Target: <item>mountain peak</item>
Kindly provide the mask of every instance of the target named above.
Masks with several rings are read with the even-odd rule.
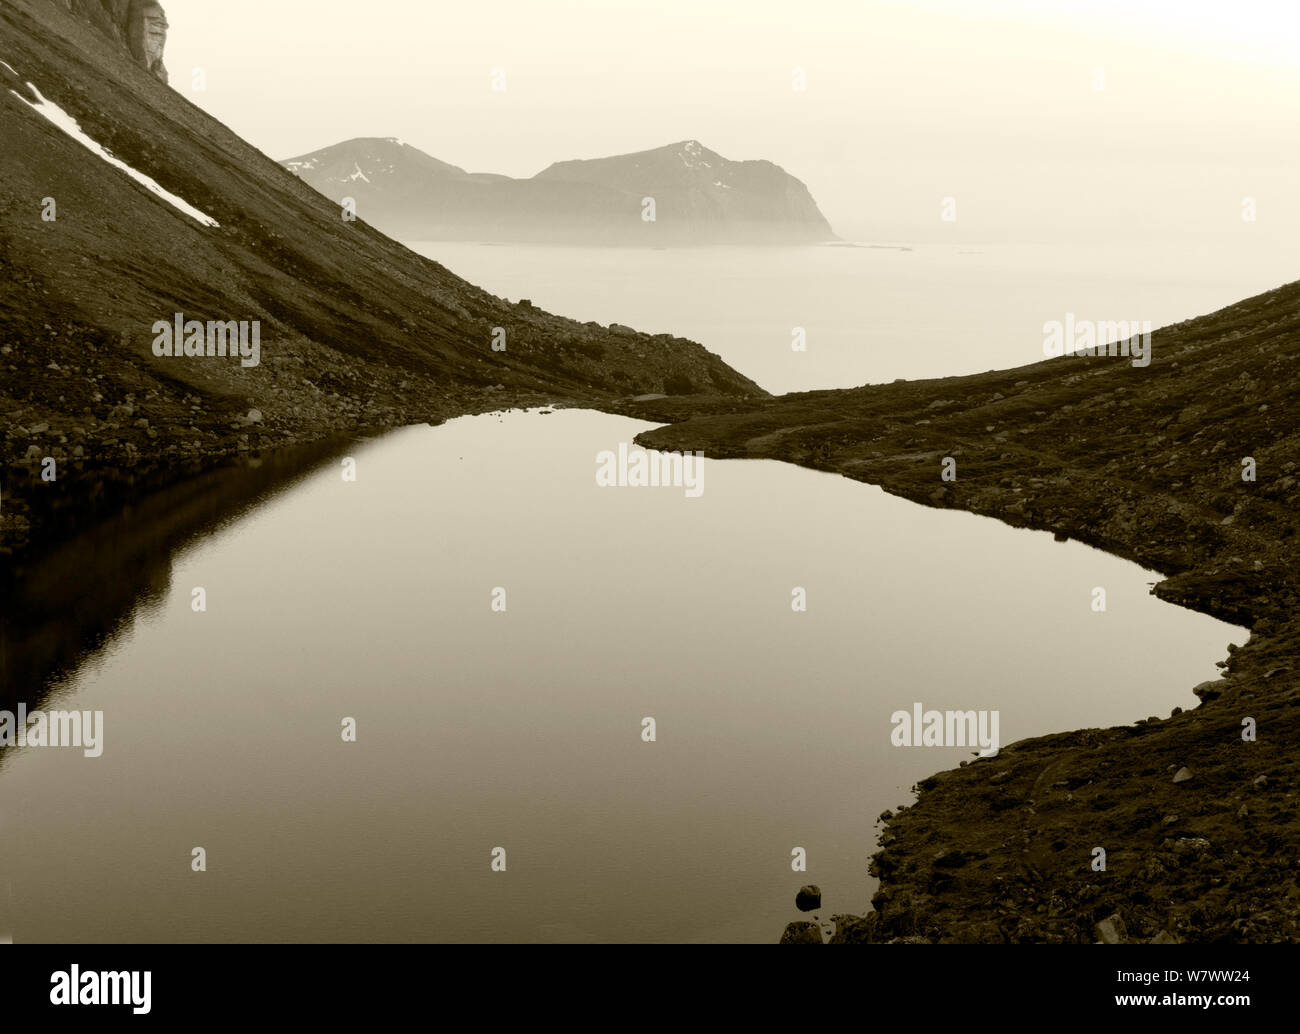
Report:
[[[441,162],[398,137],[358,137],[280,162],[288,171],[320,181],[337,184],[363,182],[367,183],[401,176],[409,168],[417,169],[421,175],[458,179],[466,178],[468,174],[461,168]]]
[[[687,168],[708,167],[716,163],[725,161],[722,156],[705,147],[698,140],[690,139],[670,146]]]

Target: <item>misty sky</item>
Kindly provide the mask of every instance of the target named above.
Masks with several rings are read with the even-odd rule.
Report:
[[[798,3],[728,0],[468,0],[370,0],[362,5],[324,0],[163,0],[171,26],[166,58],[173,86],[278,160],[356,136],[397,136],[439,158],[471,170],[531,176],[555,160],[618,154],[694,137],[729,158],[769,158],[805,182],[840,235],[862,240],[1101,241],[1254,236],[1270,247],[1290,246],[1300,219],[1294,176],[1300,152],[1300,5],[1288,0],[804,0]],[[957,198],[957,222],[940,221],[941,198]],[[1241,221],[1242,198],[1257,198],[1258,221]],[[190,90],[195,65],[207,72],[207,92]],[[796,65],[807,72],[806,92],[790,87]],[[490,89],[495,68],[506,70],[505,92]],[[1094,90],[1095,68],[1104,70],[1105,89]]]

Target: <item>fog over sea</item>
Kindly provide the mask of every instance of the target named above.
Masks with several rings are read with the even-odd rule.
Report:
[[[1239,237],[1171,244],[966,245],[889,243],[756,248],[725,246],[653,250],[408,241],[410,247],[493,293],[514,300],[526,298],[547,311],[577,319],[621,323],[649,333],[665,332],[696,340],[774,394],[971,373],[1014,367],[1043,359],[1043,324],[1072,312],[1080,320],[1150,321],[1152,329],[1204,314],[1293,280],[1293,257],[1272,246],[1258,247],[1246,232]],[[807,352],[790,347],[796,326],[805,329]]]

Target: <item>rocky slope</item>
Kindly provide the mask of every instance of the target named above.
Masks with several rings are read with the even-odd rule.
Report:
[[[805,185],[769,161],[731,161],[691,140],[639,153],[591,160],[557,162],[529,180],[473,173],[438,160],[400,140],[361,137],[284,161],[284,166],[338,204],[352,197],[360,215],[388,234],[407,240],[455,239],[565,243],[658,245],[737,242],[752,243],[822,242],[835,237]],[[654,198],[654,221],[643,219],[645,198]]]
[[[8,0],[0,9],[0,352],[0,553],[10,574],[35,538],[113,507],[137,489],[235,453],[533,401],[569,401],[599,408],[642,392],[689,396],[706,408],[764,392],[696,343],[621,327],[579,323],[490,295],[382,235],[364,221],[346,222],[337,207],[161,82],[161,55],[138,47],[149,6],[69,0]],[[261,359],[255,367],[224,357],[156,356],[154,325],[178,313],[196,321],[259,321]],[[53,458],[58,480],[41,478]]]
[[[1199,707],[1120,728],[1076,731],[1028,740],[920,783],[916,804],[885,815],[881,849],[870,864],[881,885],[865,917],[840,917],[839,940],[1046,941],[1149,940],[1300,941],[1300,688],[1300,389],[1300,284],[1292,284],[1153,334],[1151,366],[1135,369],[1125,357],[1072,357],[976,376],[792,395],[758,402],[747,412],[689,419],[640,436],[648,447],[704,449],[709,456],[774,458],[842,474],[930,506],[962,509],[1085,542],[1169,575],[1154,590],[1159,597],[1251,628],[1250,641],[1224,658],[1224,679],[1195,688]],[[1108,851],[1106,872],[1090,869],[1095,846]],[[941,480],[943,458],[956,459],[956,481]],[[1255,743],[1241,739],[1247,717],[1258,723]],[[1255,480],[1243,479],[1247,457],[1255,462]]]

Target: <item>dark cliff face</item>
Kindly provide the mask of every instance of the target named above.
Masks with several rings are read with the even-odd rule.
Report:
[[[169,80],[163,59],[168,25],[162,6],[154,0],[58,0],[59,4],[70,12],[86,21],[127,48],[135,60],[164,83]]]

